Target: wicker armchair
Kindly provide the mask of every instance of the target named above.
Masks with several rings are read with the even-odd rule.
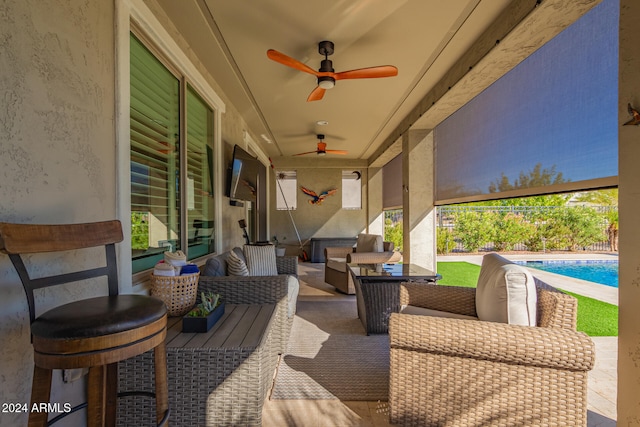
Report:
[[[418,426],[556,425],[586,425],[587,409],[587,373],[594,365],[595,351],[591,338],[576,330],[577,300],[540,281],[535,279],[537,294],[537,327],[490,322],[393,313],[390,320],[390,422],[394,424]],[[401,303],[476,317],[475,289],[437,285],[403,283],[401,291]]]
[[[356,252],[357,248],[351,247],[328,247],[324,249],[325,257],[325,282],[333,286],[339,291],[348,294],[355,294],[355,286],[352,277],[347,268],[347,264],[352,263],[368,264],[389,263],[399,262],[401,258],[401,253],[393,251],[395,245],[391,242],[383,242],[383,252]]]

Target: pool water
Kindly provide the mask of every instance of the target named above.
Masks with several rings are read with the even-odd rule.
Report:
[[[618,288],[618,261],[527,261],[522,264],[528,267],[589,281]]]

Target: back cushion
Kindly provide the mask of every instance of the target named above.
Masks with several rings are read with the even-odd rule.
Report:
[[[381,235],[366,234],[362,233],[358,235],[356,247],[356,252],[383,252],[383,239]]]
[[[246,258],[246,263],[249,271],[249,275],[254,276],[270,276],[278,274],[277,269],[275,250],[274,245],[263,245],[259,246],[255,245],[244,245],[244,255]]]
[[[476,309],[479,320],[529,326],[536,326],[537,291],[533,277],[527,269],[521,266],[514,264],[496,253],[484,255],[476,292]]]
[[[223,254],[208,259],[202,271],[201,276],[226,276],[227,272],[226,258],[227,254]]]

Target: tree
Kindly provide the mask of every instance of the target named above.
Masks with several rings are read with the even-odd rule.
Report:
[[[556,166],[554,165],[550,168],[542,169],[542,164],[538,162],[528,174],[521,170],[518,178],[512,183],[510,183],[508,177],[502,172],[499,179],[489,185],[489,193],[502,192],[512,190],[546,186],[568,182],[563,177],[562,172],[556,172]]]
[[[547,186],[569,182],[563,178],[562,172],[556,172],[556,166],[543,169],[541,163],[537,163],[529,173],[521,171],[518,178],[511,183],[505,174],[501,173],[500,177],[489,185],[489,193],[495,193],[537,187]],[[528,197],[504,199],[489,202],[488,206],[563,206],[572,195],[551,194],[553,195],[532,196]]]

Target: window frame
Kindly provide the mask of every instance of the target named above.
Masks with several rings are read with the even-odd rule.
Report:
[[[275,203],[275,207],[277,211],[292,211],[297,209],[297,191],[298,187],[297,180],[297,170],[276,170],[275,173],[276,186],[275,190],[276,194]],[[281,186],[280,174],[284,174],[287,178],[283,178],[283,180],[294,180],[293,188],[291,194],[287,194],[287,196],[293,196],[293,204],[284,196],[285,190]],[[283,199],[286,206],[280,205],[279,203],[280,199]]]
[[[362,186],[362,170],[350,170],[342,169],[341,180],[342,189],[341,202],[341,206],[343,210],[362,210],[363,203],[362,196],[363,191]],[[356,181],[359,185],[357,186],[358,190],[359,204],[358,206],[351,206],[345,207],[345,198],[347,195],[347,191],[345,191],[345,183],[350,181]],[[352,178],[349,176],[353,174],[357,174],[357,178]]]
[[[124,241],[117,247],[118,256],[121,260],[118,273],[123,291],[144,291],[149,276],[149,269],[133,274],[131,259],[131,204],[130,143],[129,139],[130,125],[130,33],[134,34],[153,52],[157,59],[170,69],[177,69],[183,78],[181,89],[185,91],[187,82],[214,112],[213,121],[213,173],[215,198],[214,203],[214,220],[216,224],[221,224],[224,189],[224,157],[221,133],[221,119],[226,109],[225,104],[195,65],[170,35],[143,0],[116,0],[115,11],[116,65],[116,113],[115,117],[116,135],[116,215],[123,225]],[[211,254],[191,260],[196,263],[220,251],[222,238],[219,225],[214,230],[215,251]],[[188,238],[186,221],[181,224],[183,240]],[[186,208],[187,198],[183,197],[181,211]],[[186,144],[182,144],[181,150],[186,150]],[[185,123],[182,117],[181,126]]]

